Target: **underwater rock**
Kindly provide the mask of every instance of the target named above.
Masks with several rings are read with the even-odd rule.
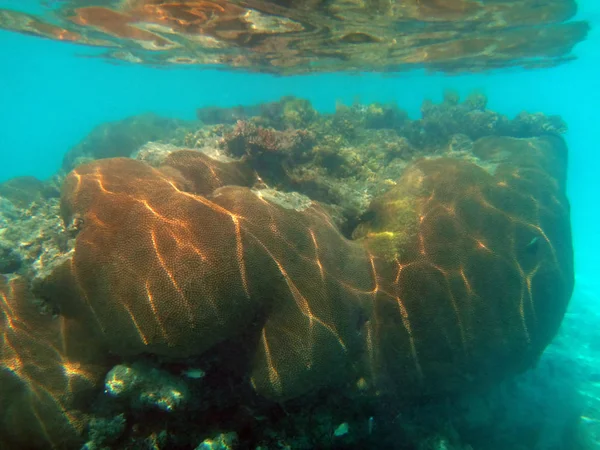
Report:
[[[106,123],[94,128],[86,138],[66,153],[63,159],[62,167],[64,171],[68,172],[80,164],[91,160],[121,156],[128,157],[140,147],[150,141],[168,140],[176,137],[188,125],[186,122],[168,118],[164,118],[154,114],[143,114],[118,121]]]
[[[521,138],[528,138],[550,134],[559,135],[565,133],[567,128],[563,120],[558,116],[547,116],[541,113],[530,114],[525,112],[521,113],[512,119],[485,108],[488,99],[481,93],[472,93],[462,103],[457,95],[448,93],[441,104],[435,104],[428,100],[424,101],[421,109],[422,118],[416,121],[408,122],[400,129],[399,133],[406,136],[412,144],[420,148],[438,149],[447,146],[453,135],[461,134],[473,140],[488,136],[509,136]]]
[[[4,197],[0,196],[0,229],[3,229],[7,228],[9,222],[19,217],[21,214],[20,210],[11,201]]]
[[[358,103],[348,106],[338,103],[335,112],[331,118],[331,123],[332,127],[345,136],[350,137],[354,135],[360,129],[401,129],[409,120],[407,112],[401,109],[395,104],[388,104],[374,103],[366,105],[362,105]]]
[[[241,120],[245,120],[251,117],[260,115],[260,109],[256,107],[246,107],[241,105],[236,107],[227,108],[212,106],[204,107],[196,109],[196,116],[202,123],[210,125],[213,124],[234,124]]]
[[[0,273],[18,272],[32,280],[45,277],[52,269],[56,261],[60,260],[72,247],[59,214],[59,200],[53,198],[42,202],[33,202],[25,209],[9,209],[9,215],[3,215],[4,211],[0,211],[0,219],[5,222],[4,227],[0,229]]]
[[[318,115],[308,100],[289,96],[284,96],[279,101],[252,105],[248,106],[238,106],[229,108],[225,107],[211,107],[201,108],[197,110],[197,118],[206,124],[229,124],[233,125],[241,121],[244,122],[251,120],[264,127],[270,127],[280,131],[288,129],[293,129],[304,128],[317,119]]]
[[[82,448],[82,450],[99,450],[107,446],[115,443],[123,433],[125,431],[126,421],[124,414],[120,414],[110,418],[94,418],[90,419],[88,436],[89,440]]]
[[[446,98],[441,104],[435,104],[429,100],[424,101],[421,108],[422,119],[416,122],[425,133],[416,133],[407,129],[409,141],[420,147],[442,147],[446,146],[451,136],[457,134],[462,134],[467,136],[472,140],[491,135],[498,134],[497,129],[510,119],[493,111],[481,109],[481,105],[486,103],[482,100],[478,102],[469,101],[460,102],[458,98],[450,101]]]
[[[53,197],[60,197],[60,192],[49,185],[41,181],[34,177],[18,177],[10,179],[0,184],[0,197],[4,197],[15,205],[16,207],[25,209],[33,203],[39,203]]]
[[[211,439],[207,439],[197,446],[195,450],[231,450],[235,449],[238,440],[236,432],[226,433],[220,434]]]
[[[266,200],[271,203],[276,204],[286,209],[292,209],[296,211],[304,211],[312,205],[311,199],[296,192],[286,193],[271,189],[261,189],[252,191],[259,197]]]
[[[467,156],[469,152],[472,152],[473,146],[473,141],[467,136],[463,134],[453,134],[450,138],[448,145],[448,150],[447,154],[452,154],[453,152],[457,156]]]
[[[374,103],[367,106],[364,113],[365,127],[368,129],[400,129],[409,119],[408,114],[404,111],[400,109],[395,104],[386,105]]]
[[[157,167],[163,164],[165,159],[172,153],[183,149],[183,148],[170,144],[166,144],[158,142],[148,142],[142,146],[136,151],[131,154],[131,158],[146,162],[153,167]]]
[[[239,157],[247,155],[256,158],[267,155],[271,155],[293,157],[302,153],[310,149],[314,142],[314,136],[309,132],[305,130],[292,130],[278,131],[274,129],[257,126],[251,122],[242,121],[238,121],[233,131],[224,137],[224,144],[230,154]]]
[[[189,392],[184,381],[163,370],[140,363],[129,365],[120,364],[114,367],[109,371],[105,379],[105,390],[106,394],[128,404],[134,409],[153,409],[165,412],[171,412],[183,408],[189,398]]]
[[[20,257],[17,252],[15,252],[11,245],[7,245],[7,243],[3,241],[0,241],[0,274],[8,274],[17,272],[22,266],[22,261]]]
[[[560,116],[547,116],[541,113],[533,113],[521,112],[510,122],[507,134],[517,137],[524,137],[537,136],[547,134],[559,135],[567,132],[567,126]]]

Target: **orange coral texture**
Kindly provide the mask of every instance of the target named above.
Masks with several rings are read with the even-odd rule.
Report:
[[[110,350],[123,355],[146,352],[177,356],[195,355],[256,326],[256,347],[251,368],[252,384],[259,393],[279,400],[294,397],[322,385],[350,383],[373,391],[434,392],[464,389],[472,384],[492,381],[531,365],[557,330],[572,290],[572,258],[568,205],[564,194],[566,149],[561,139],[548,137],[531,139],[486,138],[476,142],[473,159],[442,158],[417,161],[404,174],[393,189],[373,203],[373,220],[362,225],[363,237],[351,241],[342,236],[325,211],[315,202],[301,209],[272,200],[270,195],[239,186],[249,184],[238,168],[190,152],[174,153],[159,170],[140,162],[122,158],[103,160],[79,167],[66,179],[62,204],[65,221],[81,223],[71,267],[88,315],[99,327]],[[382,239],[390,244],[382,251]]]
[[[42,314],[36,305],[24,279],[16,277],[11,279],[0,276],[0,448],[73,448],[80,443],[80,437],[87,422],[85,413],[82,409],[93,397],[105,370],[103,366],[103,356],[89,339],[88,331],[78,322],[61,316],[55,317],[48,313]]]

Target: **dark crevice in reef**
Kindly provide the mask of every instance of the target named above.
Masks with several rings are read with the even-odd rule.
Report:
[[[0,448],[172,449],[472,449],[537,448],[544,412],[519,424],[518,410],[528,411],[527,382],[515,376],[533,366],[559,326],[570,297],[573,275],[568,204],[565,194],[567,149],[561,135],[567,129],[561,118],[523,112],[512,119],[487,109],[485,96],[476,92],[462,102],[450,91],[439,105],[424,101],[421,118],[413,120],[394,104],[338,105],[334,114],[320,114],[305,100],[289,97],[263,105],[198,109],[198,121],[184,122],[147,114],[100,126],[65,155],[62,171],[45,183],[24,177],[0,184],[0,401]],[[580,437],[576,422],[565,421],[562,439],[575,443]]]

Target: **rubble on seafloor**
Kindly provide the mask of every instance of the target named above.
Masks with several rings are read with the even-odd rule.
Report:
[[[339,105],[333,114],[320,114],[305,100],[289,97],[276,102],[248,107],[200,109],[197,122],[184,122],[147,115],[100,126],[65,156],[63,170],[47,182],[16,179],[0,184],[0,331],[0,398],[6,407],[0,414],[0,448],[32,448],[143,449],[351,449],[378,448],[419,449],[584,449],[591,432],[580,420],[584,407],[554,373],[568,351],[560,339],[538,364],[538,369],[519,375],[534,365],[559,326],[572,286],[571,252],[564,194],[566,147],[560,135],[567,127],[559,117],[523,113],[512,119],[487,109],[485,96],[475,93],[462,102],[450,91],[441,104],[423,103],[422,117],[414,121],[396,105]],[[502,287],[503,282],[515,301],[495,295]]]

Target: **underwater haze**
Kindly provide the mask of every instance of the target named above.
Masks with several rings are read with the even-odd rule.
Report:
[[[315,2],[165,1],[158,0],[45,2],[0,0],[0,449],[376,449],[600,449],[600,281],[597,274],[600,249],[597,133],[600,98],[600,5],[592,0],[570,1],[434,1],[380,2]]]

